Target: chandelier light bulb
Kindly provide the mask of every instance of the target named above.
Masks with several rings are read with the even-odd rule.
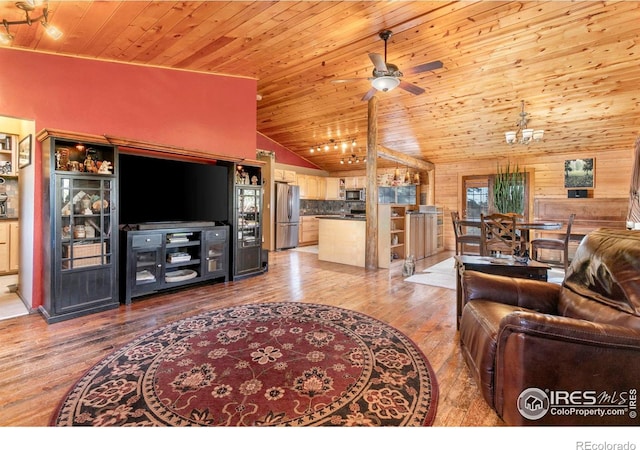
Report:
[[[519,114],[519,119],[516,124],[518,128],[516,131],[509,131],[505,132],[505,140],[507,144],[512,145],[517,143],[525,145],[528,145],[534,142],[542,142],[544,134],[544,130],[535,130],[527,127],[529,120],[528,113],[525,112],[524,105],[524,101],[521,101],[521,111]],[[520,134],[520,138],[518,140],[518,133]]]

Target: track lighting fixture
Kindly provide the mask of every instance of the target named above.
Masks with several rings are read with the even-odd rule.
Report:
[[[59,29],[50,23],[48,17],[49,11],[46,1],[38,0],[28,0],[18,2],[14,5],[19,9],[23,11],[25,16],[24,20],[11,20],[3,19],[2,24],[4,28],[4,32],[0,33],[0,43],[6,45],[10,44],[13,41],[14,37],[11,33],[9,27],[13,25],[19,25],[26,24],[30,26],[34,22],[40,22],[44,29],[47,35],[56,40],[60,38],[63,34]],[[30,15],[39,8],[43,8],[39,16],[33,17]]]

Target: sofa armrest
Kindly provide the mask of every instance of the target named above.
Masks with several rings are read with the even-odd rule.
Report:
[[[640,364],[640,331],[621,326],[596,323],[583,320],[524,311],[515,311],[502,319],[497,340],[495,375],[495,403],[498,414],[510,425],[534,424],[539,425],[638,425],[638,418],[632,413],[633,407],[629,402],[637,393]],[[557,391],[563,396],[558,404],[558,398],[550,397],[549,404],[560,408],[550,408],[543,417],[532,419],[523,415],[518,402],[524,392],[534,387],[548,395]],[[596,407],[602,407],[605,416],[600,415]]]
[[[465,271],[462,276],[463,305],[470,301],[479,299],[517,306],[540,312],[552,314],[556,313],[561,286],[556,284],[538,280],[515,278],[473,271]]]

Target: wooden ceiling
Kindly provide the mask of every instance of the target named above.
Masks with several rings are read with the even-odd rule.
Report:
[[[310,147],[329,142],[357,141],[352,152],[363,158],[366,151],[367,102],[360,100],[369,89],[373,65],[367,53],[384,53],[384,43],[379,36],[380,30],[391,29],[387,59],[406,72],[418,64],[440,60],[443,68],[402,78],[426,90],[418,96],[401,89],[378,93],[378,142],[386,148],[438,164],[508,156],[512,161],[523,155],[584,151],[586,155],[608,150],[631,149],[640,128],[640,2],[563,1],[532,2],[482,1],[363,1],[206,1],[202,2],[144,1],[51,1],[49,21],[65,33],[57,42],[47,37],[38,24],[12,26],[13,47],[58,54],[255,78],[258,82],[257,130],[329,172],[344,170],[341,149],[310,153]],[[524,99],[530,127],[545,130],[544,142],[528,146],[507,146],[503,132],[514,129]],[[0,19],[19,20],[23,16],[12,2],[0,2]],[[364,79],[343,83],[333,81],[353,78]]]

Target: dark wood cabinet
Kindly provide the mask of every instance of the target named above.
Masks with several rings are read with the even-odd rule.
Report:
[[[236,173],[234,187],[234,196],[232,217],[234,229],[233,252],[233,278],[237,279],[248,276],[263,273],[262,254],[262,220],[263,194],[261,171],[260,167],[244,166],[236,166]]]
[[[125,271],[121,279],[121,289],[125,303],[129,304],[132,298],[160,291],[184,286],[199,282],[216,279],[229,280],[229,267],[228,262],[229,246],[228,242],[229,226],[217,226],[213,223],[208,224],[183,222],[181,223],[152,223],[135,225],[134,229],[122,231],[123,264]]]
[[[118,257],[117,224],[117,179],[114,173],[114,164],[117,159],[117,148],[98,137],[59,135],[44,130],[38,137],[42,142],[43,158],[43,223],[48,224],[44,229],[44,301],[40,309],[48,324],[116,307],[119,303],[117,284]]]

